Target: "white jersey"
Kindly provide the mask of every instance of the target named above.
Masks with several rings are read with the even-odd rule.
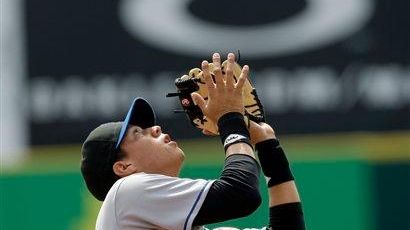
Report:
[[[97,218],[96,227],[97,230],[143,230],[148,229],[187,230],[191,230],[193,221],[198,213],[213,182],[201,179],[185,179],[155,174],[137,173],[120,179],[112,186],[103,203]],[[203,229],[201,226],[194,229]]]

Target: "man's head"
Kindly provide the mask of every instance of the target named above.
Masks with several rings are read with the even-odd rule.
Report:
[[[136,98],[132,104],[123,122],[114,122],[103,124],[98,127],[91,132],[84,143],[82,149],[81,171],[88,188],[93,195],[99,200],[104,200],[106,195],[111,187],[119,178],[127,176],[137,172],[154,173],[172,176],[177,176],[181,167],[184,157],[183,153],[176,143],[172,141],[169,135],[163,133],[160,127],[155,125],[155,115],[153,110],[149,103],[141,98]]]

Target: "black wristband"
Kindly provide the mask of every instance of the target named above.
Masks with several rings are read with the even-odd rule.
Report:
[[[269,228],[276,230],[304,230],[306,229],[304,220],[304,216],[302,206],[300,202],[296,202],[292,203],[287,203],[271,207],[269,211],[270,213],[270,219]]]
[[[290,169],[288,161],[284,152],[277,139],[269,139],[256,144],[255,147],[257,151],[259,160],[263,171],[265,176],[270,178],[268,182],[268,187],[271,187],[281,183],[289,181],[294,180],[294,178]]]
[[[218,123],[218,128],[221,140],[225,150],[226,151],[229,146],[236,143],[241,142],[246,143],[252,147],[250,140],[250,135],[245,123],[243,115],[240,113],[235,112],[231,112],[225,114],[219,118]]]

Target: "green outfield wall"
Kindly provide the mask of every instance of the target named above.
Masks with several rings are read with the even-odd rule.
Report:
[[[364,157],[363,148],[353,144],[348,148],[340,148],[332,152],[342,151],[347,154],[320,155],[330,149],[329,143],[325,139],[321,139],[316,147],[303,137],[294,142],[284,144],[288,152],[303,202],[308,229],[323,230],[331,229],[336,230],[410,229],[409,217],[410,197],[410,187],[408,181],[410,177],[410,162],[405,141],[407,137],[394,143],[401,144],[405,148],[394,147],[399,153],[388,152],[388,157],[383,158],[376,150],[372,158]],[[95,218],[101,203],[91,197],[85,187],[78,169],[78,156],[64,155],[75,151],[78,147],[58,148],[43,148],[22,168],[3,170],[0,179],[0,230],[23,229],[68,229],[94,229]],[[215,179],[220,174],[223,159],[218,142],[204,142],[200,145],[196,143],[186,143],[186,149],[196,153],[192,155],[187,154],[187,161],[181,173],[182,177]],[[264,200],[260,208],[249,217],[213,225],[208,227],[224,226],[247,227],[262,227],[267,224],[268,214],[266,187],[262,182],[261,189]],[[55,157],[46,151],[57,152],[67,157]],[[306,141],[312,144],[298,147]],[[354,155],[357,150],[360,155]]]

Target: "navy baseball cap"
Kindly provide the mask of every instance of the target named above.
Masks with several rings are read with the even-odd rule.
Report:
[[[124,138],[127,131],[129,125],[136,125],[144,129],[145,128],[151,127],[155,125],[156,121],[156,117],[151,105],[144,99],[139,97],[139,98],[134,99],[134,100],[127,114],[125,119],[122,123],[122,126],[115,147],[118,149]]]
[[[156,117],[151,105],[143,98],[137,97],[132,103],[125,118],[122,122],[113,122],[102,124],[91,132],[83,143],[82,150],[81,171],[87,187],[94,197],[101,201],[103,201],[110,188],[119,178],[113,171],[112,167],[117,159],[121,144],[125,137],[129,126],[132,125],[137,125],[144,129],[156,125]]]

